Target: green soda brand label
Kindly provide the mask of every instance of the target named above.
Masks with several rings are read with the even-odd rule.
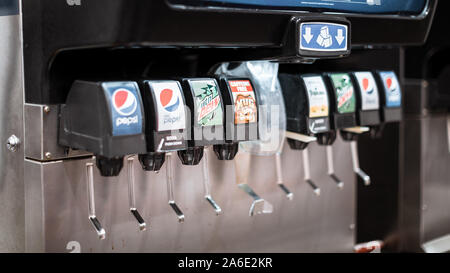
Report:
[[[330,75],[336,94],[337,104],[337,108],[338,112],[342,114],[347,113],[351,113],[355,112],[356,108],[356,101],[354,87],[351,81],[349,74],[343,73],[333,74]]]
[[[223,115],[222,104],[217,85],[214,80],[197,80],[195,81],[191,81],[191,86],[194,92],[196,107],[196,121],[198,125],[203,126],[207,126],[222,125],[223,119]]]

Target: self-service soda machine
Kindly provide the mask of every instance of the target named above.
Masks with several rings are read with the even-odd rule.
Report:
[[[435,75],[413,73],[421,65],[412,60],[430,47],[429,33],[438,32],[433,22],[438,5],[438,0],[359,0],[261,1],[239,0],[0,0],[0,92],[2,104],[0,134],[4,143],[0,149],[0,252],[359,252],[358,244],[378,240],[384,251],[427,251],[436,247],[450,231],[450,223],[444,221],[433,235],[419,227],[422,220],[434,231],[432,219],[446,202],[434,202],[428,215],[421,215],[426,202],[418,198],[432,199],[425,175],[430,168],[420,165],[427,149],[412,136],[419,123],[430,129],[409,110],[422,104],[423,89],[441,90]],[[437,168],[432,181],[450,181],[447,170]],[[422,176],[412,177],[409,169],[419,165]],[[449,111],[440,104],[440,122]],[[449,162],[448,153],[440,155],[442,166]]]

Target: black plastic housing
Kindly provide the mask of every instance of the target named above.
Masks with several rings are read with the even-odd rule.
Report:
[[[189,138],[188,143],[188,147],[202,147],[211,145],[224,144],[224,120],[225,114],[223,101],[219,86],[217,82],[214,78],[185,78],[181,80],[183,89],[186,101],[186,104],[191,112],[190,116],[191,132],[188,136]],[[193,85],[197,81],[210,81],[214,82],[218,92],[217,96],[219,97],[220,101],[220,107],[222,114],[221,122],[215,125],[209,126],[210,125],[203,126],[199,124],[198,119],[198,112],[199,108],[196,101],[196,97],[194,91]]]
[[[226,143],[230,143],[234,142],[258,140],[258,120],[259,122],[258,105],[259,105],[257,91],[249,78],[220,77],[219,81],[220,87],[221,92],[225,109],[225,115],[224,134]],[[252,122],[237,124],[236,117],[236,102],[234,99],[232,89],[229,84],[229,81],[248,81],[250,84],[253,91],[256,114],[256,120]]]
[[[399,122],[403,120],[403,108],[401,107],[387,107],[386,102],[386,97],[384,84],[382,79],[379,73],[383,71],[376,71],[373,73],[378,85],[380,89],[381,119],[382,122],[387,123],[395,122]],[[400,105],[403,105],[403,101],[402,104]]]
[[[331,80],[330,75],[335,73],[324,73],[324,78],[327,88],[329,97],[330,113],[330,124],[332,129],[337,131],[338,130],[357,126],[356,113],[356,107],[355,112],[349,113],[339,113],[337,106],[337,100],[336,89]],[[352,79],[353,87],[355,88],[355,84]],[[354,92],[356,92],[356,90],[354,88]]]
[[[331,129],[329,117],[316,117],[310,118],[310,106],[309,97],[307,93],[308,92],[304,82],[303,77],[315,76],[322,77],[320,74],[305,74],[305,75],[281,73],[279,77],[280,84],[283,91],[285,105],[287,118],[287,130],[297,133],[307,135],[329,132]],[[313,125],[317,123],[323,124],[321,128],[316,130],[317,127]]]
[[[355,72],[351,72],[351,76],[354,86],[356,92],[357,106],[356,114],[357,124],[360,126],[373,126],[381,124],[381,97],[379,101],[380,103],[380,108],[375,110],[362,110],[362,93],[363,91],[358,83]],[[375,84],[377,85],[379,97],[382,90],[375,78]]]
[[[59,144],[63,146],[86,151],[107,158],[111,158],[122,157],[126,155],[133,154],[146,153],[146,148],[145,137],[143,132],[144,122],[144,114],[141,99],[138,91],[136,96],[138,107],[137,111],[141,111],[137,115],[142,118],[142,129],[139,133],[128,135],[113,135],[113,121],[111,105],[104,89],[101,85],[105,82],[98,82],[76,81],[72,86],[65,104],[61,106],[59,137]],[[126,82],[133,85],[138,90],[137,84],[133,82]]]

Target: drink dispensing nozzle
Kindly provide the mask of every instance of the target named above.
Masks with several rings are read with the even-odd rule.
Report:
[[[75,81],[68,94],[65,104],[61,107],[59,137],[59,144],[63,146],[91,152],[101,175],[107,177],[118,176],[123,166],[123,161],[125,156],[144,152],[146,145],[143,132],[144,124],[144,115],[141,97],[138,86],[135,82],[103,82]],[[106,233],[96,215],[95,206],[94,177],[94,162],[87,162],[86,167],[86,173],[88,204],[88,216],[100,239],[105,239]],[[137,211],[134,200],[134,175],[132,163],[128,157],[129,192],[131,212],[138,221],[141,230],[145,229],[145,222]]]
[[[283,98],[278,80],[278,64],[266,61],[250,61],[252,62],[228,63],[220,64],[215,73],[220,79],[226,105],[231,110],[227,112],[226,132],[228,138],[234,132],[241,130],[249,133],[241,134],[239,146],[242,152],[258,156],[270,156],[274,158],[276,177],[276,183],[290,201],[293,197],[293,193],[285,186],[282,175],[281,155],[284,139],[286,121]],[[250,210],[250,215],[261,213],[272,213],[273,206],[265,200],[259,197],[247,183],[249,174],[244,167],[251,159],[250,155],[244,156],[238,156],[236,166],[239,188],[251,196],[254,200]]]
[[[369,131],[369,128],[358,123],[359,110],[358,103],[359,94],[355,87],[351,73],[327,73],[324,78],[325,78],[330,89],[329,96],[331,104],[333,120],[333,127],[335,131],[340,130],[340,133],[344,141],[351,141],[351,153],[353,165],[353,170],[362,180],[366,186],[370,184],[370,177],[360,168],[357,147],[357,142],[358,135]],[[375,115],[378,115],[378,111],[376,111]]]
[[[215,145],[214,150],[219,160],[233,160],[237,153],[239,142],[254,141],[259,139],[258,134],[258,101],[256,91],[250,79],[242,77],[228,77],[224,75],[219,77],[219,81],[226,112],[224,128],[224,135],[225,145]],[[272,205],[257,195],[248,183],[248,169],[250,168],[251,158],[250,154],[241,154],[235,162],[235,167],[238,179],[238,187],[254,199],[249,211],[250,216],[263,213],[271,213],[273,209]],[[230,154],[228,151],[227,145],[235,145],[236,149],[233,149]]]
[[[146,138],[147,148],[146,153],[139,154],[139,160],[144,170],[158,172],[164,163],[166,164],[166,182],[168,197],[168,204],[174,211],[179,222],[184,222],[185,216],[175,201],[174,194],[173,171],[172,153],[184,151],[188,150],[187,139],[187,134],[189,130],[187,119],[188,115],[186,108],[185,98],[180,83],[174,80],[141,80],[139,83],[141,87],[146,116]],[[186,153],[189,162],[194,163],[200,160],[203,151],[191,149],[192,153]]]
[[[185,150],[178,151],[178,155],[183,165],[193,166],[198,165],[203,157],[202,171],[203,177],[204,197],[214,210],[216,215],[220,215],[223,211],[212,196],[208,170],[208,155],[204,150],[209,146],[220,145],[224,144],[223,136],[224,134],[224,108],[223,101],[219,86],[217,82],[214,78],[183,78],[182,84],[186,101],[190,114],[190,131],[189,135],[188,148]]]
[[[320,188],[311,180],[309,161],[309,156],[307,147],[309,143],[316,141],[321,145],[327,145],[327,155],[328,175],[336,184],[338,188],[343,188],[343,183],[337,176],[334,171],[332,150],[331,146],[334,142],[336,138],[336,134],[331,125],[330,110],[330,104],[328,96],[328,91],[323,77],[319,74],[308,74],[302,75],[281,73],[279,77],[283,91],[285,100],[287,117],[287,133],[288,143],[293,150],[302,150],[303,156],[303,164],[305,176],[305,180],[311,187],[316,195],[320,195]]]

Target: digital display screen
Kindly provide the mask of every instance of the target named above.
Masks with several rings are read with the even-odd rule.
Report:
[[[252,8],[276,10],[290,10],[307,11],[330,12],[357,13],[364,14],[409,15],[418,15],[423,12],[427,4],[427,0],[171,0],[172,3],[208,7],[223,7],[246,8]]]

